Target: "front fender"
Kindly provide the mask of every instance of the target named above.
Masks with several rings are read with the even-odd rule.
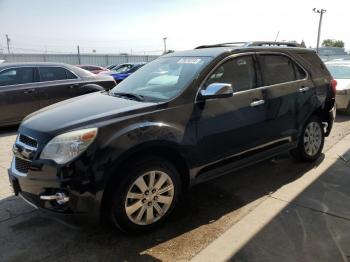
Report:
[[[108,148],[114,150],[124,152],[140,144],[156,142],[162,141],[162,143],[167,143],[177,145],[183,144],[184,129],[179,126],[171,125],[166,123],[158,122],[151,122],[147,121],[142,123],[136,123],[125,127],[110,136],[102,145],[102,149]]]
[[[168,148],[179,153],[182,157],[186,158],[187,154],[181,145],[183,142],[183,130],[178,126],[171,126],[171,125],[159,122],[145,122],[143,123],[136,123],[125,127],[114,133],[110,130],[103,132],[102,137],[108,137],[100,145],[94,155],[92,170],[94,174],[94,179],[98,186],[97,191],[103,192],[105,187],[108,182],[110,177],[125,160],[135,153],[139,153],[143,150],[157,147],[158,148]],[[109,136],[106,134],[110,132]]]

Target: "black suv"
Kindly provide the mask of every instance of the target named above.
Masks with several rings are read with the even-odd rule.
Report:
[[[27,117],[19,127],[19,134],[13,148],[14,155],[9,174],[15,192],[38,207],[66,214],[85,213],[106,217],[116,226],[125,231],[138,232],[154,228],[168,217],[182,193],[190,186],[231,172],[288,150],[299,160],[312,161],[320,157],[325,137],[330,133],[334,119],[335,82],[318,56],[314,51],[296,47],[272,47],[227,43],[213,46],[202,46],[194,50],[172,53],[161,57],[146,65],[109,92],[94,93],[71,99],[38,111]]]

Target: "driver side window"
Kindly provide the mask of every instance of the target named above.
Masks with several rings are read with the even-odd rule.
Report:
[[[209,78],[206,83],[206,87],[207,86],[213,83],[227,83],[232,85],[234,92],[237,92],[252,89],[257,87],[257,80],[255,67],[254,60],[252,56],[241,56],[236,58],[229,60],[220,66]]]

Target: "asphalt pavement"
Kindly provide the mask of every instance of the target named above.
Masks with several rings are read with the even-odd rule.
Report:
[[[350,140],[344,137],[350,133],[350,117],[338,115],[332,135],[327,138],[323,157],[316,163],[296,163],[286,154],[192,188],[185,196],[168,222],[150,234],[135,236],[128,236],[105,226],[95,226],[67,225],[30,207],[22,200],[12,195],[7,176],[7,169],[10,165],[12,145],[16,136],[16,128],[0,129],[0,261],[181,261],[187,261],[198,258],[218,243],[222,237],[237,229],[241,225],[247,225],[247,231],[229,238],[239,245],[231,245],[227,254],[223,251],[227,246],[220,247],[222,258],[238,261],[310,261],[321,258],[325,261],[330,258],[328,254],[335,254],[333,261],[343,261],[349,254],[349,224],[350,217],[349,200],[350,180],[346,162],[332,151],[335,147],[350,147]],[[200,261],[210,261],[209,255]],[[343,159],[350,159],[348,151]],[[260,214],[261,208],[267,212]],[[320,171],[319,167],[327,168]],[[333,182],[334,177],[339,178]]]

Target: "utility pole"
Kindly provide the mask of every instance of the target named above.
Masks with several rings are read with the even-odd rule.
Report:
[[[164,37],[163,39],[164,45],[164,55],[167,51],[166,43],[167,37]]]
[[[321,28],[323,15],[326,11],[326,9],[319,9],[313,8],[313,10],[315,13],[319,13],[320,14],[319,25],[318,30],[317,41],[316,52],[319,53],[319,45],[321,32]]]
[[[8,54],[10,54],[10,41],[11,41],[8,35],[6,33],[6,40],[7,46]]]
[[[79,45],[77,45],[78,59],[78,64],[81,64],[80,49]]]
[[[280,31],[278,31],[275,38],[275,42],[277,42],[277,41]]]

